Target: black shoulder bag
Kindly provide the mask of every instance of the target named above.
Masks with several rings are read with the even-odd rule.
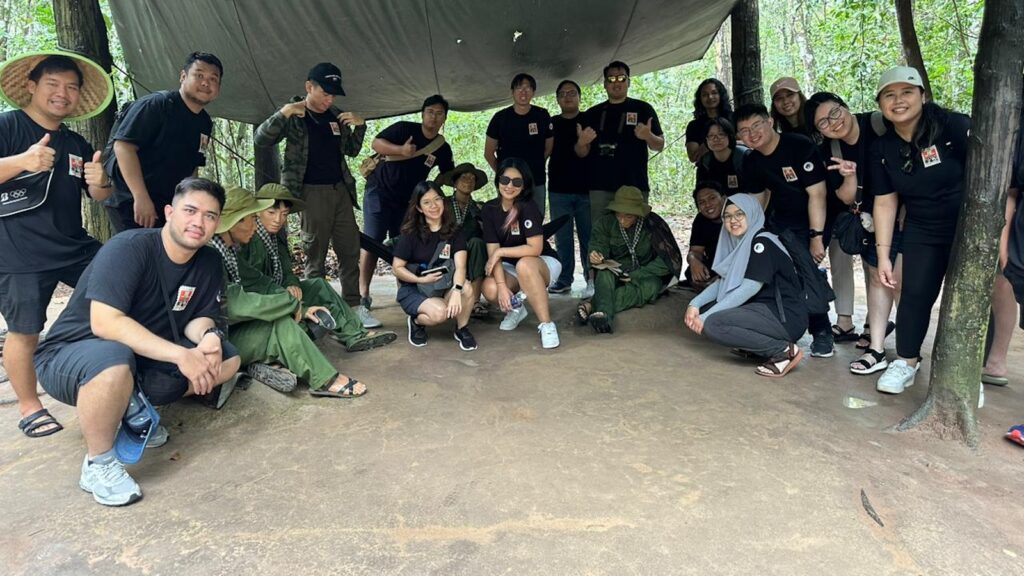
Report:
[[[833,235],[843,252],[852,255],[861,255],[866,248],[869,240],[869,234],[863,227],[860,208],[862,201],[862,190],[863,186],[862,177],[864,154],[864,145],[858,147],[859,152],[856,193],[854,202],[847,209],[838,214],[833,225]],[[838,140],[832,139],[831,144],[831,150],[834,157],[842,158],[841,147]]]
[[[63,126],[54,137],[55,159],[54,165],[50,170],[31,173],[25,172],[6,182],[0,184],[0,219],[29,211],[39,207],[47,200],[53,176],[57,166],[63,156],[65,136]]]
[[[438,267],[444,267],[445,271],[442,276],[438,281],[431,283],[423,283],[417,284],[418,289],[427,297],[436,297],[443,296],[444,293],[453,286],[454,280],[455,263],[453,253],[449,258],[443,259],[439,258],[445,247],[449,244],[449,240],[441,240],[438,244],[430,261],[425,269],[427,270]]]

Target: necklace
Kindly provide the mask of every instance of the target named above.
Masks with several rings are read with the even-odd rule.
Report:
[[[630,255],[634,270],[639,267],[636,252],[636,248],[644,221],[644,218],[638,218],[636,222],[634,235],[632,239],[629,238],[625,228],[619,222],[619,229]]]

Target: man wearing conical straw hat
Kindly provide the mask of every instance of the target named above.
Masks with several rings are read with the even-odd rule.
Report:
[[[47,436],[63,429],[43,406],[37,394],[33,357],[46,317],[46,309],[58,281],[73,287],[101,245],[83,230],[80,197],[85,190],[94,201],[107,198],[112,188],[99,163],[100,154],[81,136],[64,125],[65,120],[80,120],[100,114],[112,100],[113,88],[109,77],[97,63],[77,54],[60,51],[30,53],[10,59],[0,66],[0,97],[18,109],[0,114],[0,310],[9,330],[4,349],[3,362],[17,396],[21,417],[19,427],[29,438]]]

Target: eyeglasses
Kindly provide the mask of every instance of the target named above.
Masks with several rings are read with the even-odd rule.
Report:
[[[746,218],[746,214],[743,212],[738,210],[734,212],[729,212],[723,213],[722,218],[724,222],[729,222],[734,221],[738,222]]]
[[[751,135],[752,133],[757,132],[764,128],[767,124],[767,122],[763,120],[758,120],[750,125],[749,127],[741,129],[737,131],[737,136],[744,139]]]
[[[843,109],[842,106],[836,105],[828,112],[827,116],[818,121],[815,125],[819,130],[823,130],[827,128],[832,124],[839,120],[842,114]]]
[[[705,139],[709,141],[712,140],[727,140],[727,135],[718,131],[717,133],[708,133]]]
[[[579,95],[576,90],[568,90],[555,93],[558,98],[575,97]]]
[[[628,75],[622,74],[621,75],[607,76],[605,79],[607,83],[620,83],[624,82],[628,79]]]
[[[503,175],[498,178],[499,184],[505,186],[511,185],[512,187],[521,188],[524,186],[524,179],[520,177],[513,178]]]
[[[913,150],[911,144],[905,142],[901,144],[899,152],[901,160],[902,160],[900,168],[904,174],[911,174],[914,169],[914,165],[912,156]]]

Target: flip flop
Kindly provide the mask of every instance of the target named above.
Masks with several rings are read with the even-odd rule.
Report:
[[[49,413],[47,409],[44,408],[27,416],[19,421],[18,427],[25,435],[31,438],[41,438],[58,432],[64,429],[62,425]],[[41,431],[39,429],[49,425],[55,426],[53,428]]]
[[[981,382],[985,384],[1003,387],[1008,385],[1008,378],[1004,377],[986,374],[983,373],[981,376]]]
[[[1024,425],[1018,425],[1010,428],[1005,436],[1008,440],[1017,444],[1024,446]]]
[[[310,395],[316,397],[321,397],[347,399],[355,398],[365,394],[367,390],[365,390],[361,393],[357,394],[354,393],[354,385],[360,382],[354,378],[348,377],[348,382],[342,388],[335,392],[329,390],[330,386],[327,386],[322,389],[314,390],[310,389]]]

